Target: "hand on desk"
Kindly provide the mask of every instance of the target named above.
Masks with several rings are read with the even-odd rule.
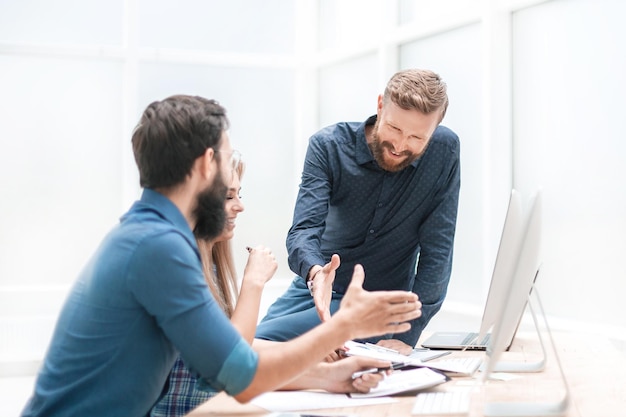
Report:
[[[329,363],[320,363],[319,368],[321,385],[319,388],[335,393],[343,393],[358,392],[367,393],[370,389],[375,388],[378,384],[390,371],[375,373],[367,373],[355,379],[351,376],[356,372],[372,368],[385,368],[390,366],[390,362],[364,357],[348,357]]]

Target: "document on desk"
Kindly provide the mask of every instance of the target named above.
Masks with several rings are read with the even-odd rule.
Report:
[[[379,345],[368,344],[352,341],[347,341],[344,345],[346,348],[345,355],[350,356],[362,356],[394,362],[400,362],[414,366],[424,366],[424,362],[450,354],[450,351],[434,350],[415,350],[409,355],[404,355],[396,351],[378,346]]]
[[[353,398],[357,399],[378,397],[383,396],[387,396],[399,393],[429,388],[445,382],[449,379],[443,374],[425,367],[415,369],[394,371],[391,375],[387,376],[384,380],[380,381],[377,387],[373,388],[367,393],[354,393],[348,394]]]
[[[374,398],[351,398],[345,394],[334,394],[325,392],[307,391],[275,391],[262,394],[251,401],[252,404],[272,412],[280,412],[309,410],[329,408],[336,408],[389,403],[397,402],[397,400],[389,397],[378,396]]]
[[[345,351],[345,355],[350,356],[361,356],[393,362],[402,362],[411,365],[418,366],[422,365],[422,360],[416,357],[407,356],[386,348],[380,347],[377,345],[368,344],[352,341],[347,341],[344,345],[346,349]]]

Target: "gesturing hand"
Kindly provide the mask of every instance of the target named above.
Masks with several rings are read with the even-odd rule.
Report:
[[[357,264],[354,269],[352,279],[347,291],[342,300],[337,316],[341,315],[349,321],[353,339],[375,336],[392,333],[396,334],[408,331],[411,326],[408,322],[421,316],[421,303],[415,293],[400,290],[390,291],[374,291],[370,292],[363,289],[362,285],[365,277],[365,273],[362,266]]]
[[[340,257],[335,253],[331,258],[330,262],[316,272],[313,276],[310,288],[312,293],[317,312],[322,322],[326,321],[331,318],[330,311],[330,304],[332,296],[332,289],[336,270],[340,265]]]

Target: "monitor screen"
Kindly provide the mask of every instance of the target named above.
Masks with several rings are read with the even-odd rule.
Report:
[[[483,372],[483,377],[485,381],[495,369],[501,355],[507,348],[515,334],[525,310],[541,261],[541,221],[542,215],[541,192],[537,192],[532,202],[525,224],[522,241],[519,250],[515,270],[498,303],[500,306],[495,313],[496,317],[489,345],[486,352],[487,359]]]
[[[516,267],[523,230],[523,214],[521,194],[513,188],[510,196],[509,203],[501,236],[498,250],[493,270],[489,289],[485,305],[478,337],[477,340],[482,340],[495,323],[499,315],[503,298],[506,296],[512,277]]]

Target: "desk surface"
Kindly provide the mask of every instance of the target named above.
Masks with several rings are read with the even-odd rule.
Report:
[[[601,336],[578,335],[570,333],[558,333],[554,335],[556,348],[570,391],[570,405],[566,417],[617,417],[626,415],[626,357],[613,346],[608,339]],[[559,368],[548,337],[544,335],[547,353],[546,366],[543,372],[516,374],[517,378],[506,381],[490,380],[484,384],[474,385],[474,378],[464,377],[453,377],[451,381],[431,389],[430,391],[445,391],[457,389],[468,389],[472,388],[470,416],[482,416],[485,403],[495,402],[523,402],[534,403],[543,402],[556,403],[565,395],[565,386],[560,376]],[[352,414],[364,417],[393,417],[410,416],[415,399],[415,393],[409,396],[393,396],[398,402],[385,404],[328,409],[308,410],[312,414]],[[241,405],[232,398],[222,393],[194,410],[188,417],[215,416],[239,417],[264,416],[270,412],[250,404]],[[536,362],[542,358],[540,340],[536,333],[518,334],[510,350],[503,355],[503,361]],[[484,352],[466,352],[453,352],[456,357],[480,355],[485,356]],[[475,376],[481,378],[478,371]]]

